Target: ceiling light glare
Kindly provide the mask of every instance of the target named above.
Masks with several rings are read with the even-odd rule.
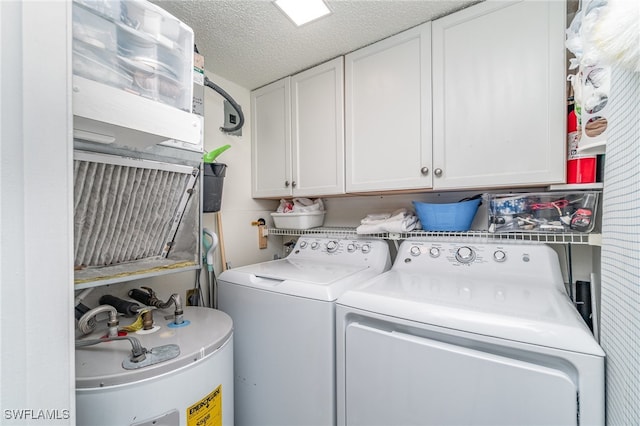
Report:
[[[330,10],[323,0],[276,0],[274,3],[293,21],[295,25],[300,26],[324,16],[330,14]]]

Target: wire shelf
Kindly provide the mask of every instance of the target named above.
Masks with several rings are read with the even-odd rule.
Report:
[[[336,237],[340,238],[355,237],[361,237],[382,239],[399,240],[414,237],[425,237],[436,238],[440,237],[449,238],[470,238],[476,240],[506,240],[536,242],[541,242],[551,244],[582,244],[599,246],[601,243],[601,234],[589,233],[552,233],[530,232],[496,233],[492,233],[485,231],[451,232],[437,232],[415,231],[403,233],[381,233],[361,235],[356,232],[355,228],[343,227],[324,227],[303,230],[295,229],[284,229],[268,228],[268,235],[292,236],[313,235],[328,237]]]
[[[345,227],[322,227],[320,228],[315,228],[302,230],[298,229],[288,229],[268,228],[268,235],[275,235],[292,236],[313,235],[327,237],[337,237],[342,238],[358,236],[356,232],[355,228]],[[388,233],[377,233],[375,234],[359,235],[363,237],[383,239],[391,239]]]

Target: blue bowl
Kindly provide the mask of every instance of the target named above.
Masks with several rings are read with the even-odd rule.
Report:
[[[423,230],[428,231],[468,231],[470,228],[478,208],[481,202],[480,198],[453,203],[439,204],[428,203],[413,201],[416,213],[422,225]]]

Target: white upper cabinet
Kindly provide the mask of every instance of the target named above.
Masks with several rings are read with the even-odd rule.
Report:
[[[252,142],[252,197],[272,197],[287,196],[291,194],[291,151],[290,102],[290,76],[251,92]]]
[[[566,9],[565,1],[544,1],[526,0],[518,2],[486,1],[433,22],[433,94],[434,146],[433,150],[434,188],[443,189],[549,184],[565,182],[565,152],[566,139],[565,58],[564,36]]]
[[[256,90],[251,94],[252,114],[252,197],[271,197],[336,195],[344,193],[344,131],[343,58],[341,57]]]
[[[301,196],[311,196],[343,194],[345,190],[344,177],[344,107],[343,58],[339,57],[333,60],[293,76],[291,80],[292,146],[292,195]]]
[[[488,0],[432,22],[423,24],[344,56],[344,151],[342,137],[342,61],[337,59],[256,91],[253,95],[254,197],[313,196],[368,192],[489,188],[548,185],[565,181],[566,150],[565,31],[566,3],[562,0],[493,1]]]
[[[431,24],[427,23],[349,54],[345,56],[346,146],[346,192],[399,190],[432,187],[431,168],[432,139],[431,120]]]

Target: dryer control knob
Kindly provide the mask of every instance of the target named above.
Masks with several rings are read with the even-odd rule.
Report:
[[[439,257],[440,253],[440,249],[436,247],[431,247],[429,251],[429,253],[432,258],[435,258]]]
[[[307,247],[307,242],[305,241],[301,241],[299,245],[299,248],[303,249]]]
[[[498,250],[494,252],[493,257],[495,261],[499,262],[503,262],[506,260],[506,256],[507,257],[505,252],[501,250]]]
[[[347,245],[347,251],[350,253],[355,251],[357,247],[356,246],[355,244],[351,243]]]
[[[316,250],[317,248],[318,250],[319,244],[318,242],[315,242],[311,243],[311,249]]]
[[[469,247],[464,246],[459,248],[456,252],[455,256],[458,261],[462,263],[469,263],[473,262],[474,259],[475,261],[475,252]]]
[[[331,253],[335,252],[338,248],[339,245],[338,245],[337,241],[329,241],[326,245],[327,250],[330,254]]]
[[[410,254],[413,256],[418,256],[421,254],[421,250],[419,246],[412,246],[410,249]]]
[[[371,251],[371,247],[370,244],[363,244],[361,248],[362,252],[365,253],[365,254],[370,252]]]

